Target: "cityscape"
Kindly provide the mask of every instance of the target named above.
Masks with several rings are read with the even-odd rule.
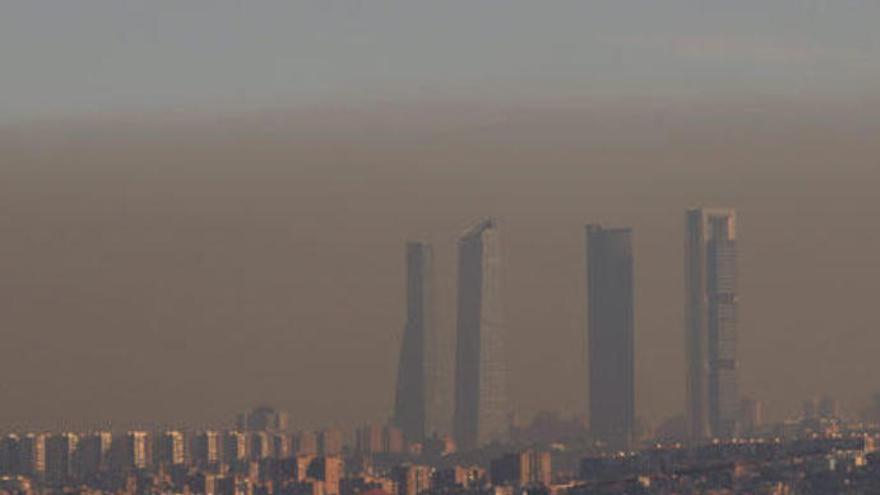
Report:
[[[10,0],[0,6],[0,495],[880,495],[880,138],[880,0],[428,0]]]
[[[649,432],[636,419],[635,360],[636,333],[633,228],[585,225],[588,361],[589,365],[588,416],[565,417],[545,412],[524,425],[507,403],[504,319],[500,298],[501,251],[498,219],[486,218],[466,229],[457,240],[457,308],[453,394],[444,395],[432,244],[413,240],[405,243],[405,323],[400,347],[393,409],[386,423],[365,424],[349,432],[333,426],[317,430],[295,430],[287,412],[263,405],[239,414],[229,429],[168,429],[120,431],[10,432],[0,442],[0,486],[5,493],[203,493],[207,495],[327,495],[512,494],[695,493],[873,493],[880,489],[880,427],[876,416],[855,418],[842,415],[834,398],[806,398],[800,417],[780,423],[764,422],[761,401],[741,396],[738,389],[737,215],[733,209],[696,208],[684,214],[686,403],[684,416],[672,418]]]

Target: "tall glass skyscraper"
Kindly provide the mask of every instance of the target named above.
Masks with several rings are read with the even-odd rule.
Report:
[[[728,437],[736,435],[740,404],[737,387],[737,275],[736,218],[735,211],[727,209],[694,209],[686,212],[685,267],[686,305],[685,309],[686,329],[687,405],[688,435],[693,442],[709,437]]]
[[[432,247],[424,242],[408,242],[406,246],[406,322],[400,352],[394,415],[393,421],[404,433],[409,441],[422,441],[425,437],[438,431],[444,402],[440,396],[439,358],[440,348],[434,322],[435,314]]]
[[[460,237],[458,245],[458,300],[454,412],[453,419],[453,433],[459,449],[466,450],[478,447],[502,436],[506,429],[506,371],[504,361],[504,334],[501,320],[499,294],[499,264],[498,241],[495,220],[487,219],[469,229]]]
[[[629,450],[633,441],[635,390],[634,377],[634,284],[631,230],[626,228],[606,229],[597,225],[588,225],[586,229],[587,243],[589,394],[590,430],[594,435],[614,450]]]

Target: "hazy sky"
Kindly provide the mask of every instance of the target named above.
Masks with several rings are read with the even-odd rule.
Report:
[[[876,28],[880,5],[874,0],[611,1],[455,0],[436,1],[138,0],[7,0],[0,18],[0,119],[163,106],[248,108],[374,97],[420,99],[449,95],[537,97],[547,95],[663,94],[688,95],[735,93],[791,95],[870,92],[880,84],[880,32]]]
[[[772,418],[793,414],[806,396],[828,392],[853,413],[880,385],[876,364],[880,319],[874,308],[880,271],[880,200],[875,187],[880,181],[880,34],[876,1],[601,2],[498,2],[53,1],[4,2],[0,27],[0,429],[156,422],[219,423],[257,402],[269,402],[290,410],[296,426],[387,419],[403,322],[404,241],[418,236],[435,242],[444,332],[453,332],[455,238],[466,225],[488,213],[500,217],[512,405],[527,415],[545,408],[579,413],[585,407],[583,225],[595,222],[635,227],[637,291],[637,413],[653,424],[682,410],[684,390],[682,310],[683,211],[698,204],[738,208],[740,225],[742,392],[765,400]]]

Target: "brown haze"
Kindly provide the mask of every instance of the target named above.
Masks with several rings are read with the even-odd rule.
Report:
[[[876,363],[880,340],[880,313],[875,308],[880,278],[880,106],[876,102],[743,100],[718,103],[645,99],[613,102],[566,101],[529,104],[484,104],[354,105],[233,115],[106,116],[75,122],[7,126],[0,130],[0,377],[0,425],[19,428],[158,423],[218,425],[248,406],[265,401],[290,410],[294,424],[303,426],[385,419],[390,410],[403,311],[403,244],[407,238],[430,238],[436,245],[443,331],[452,333],[455,235],[477,217],[490,214],[501,218],[512,403],[526,415],[544,408],[580,412],[585,406],[583,223],[598,222],[635,227],[637,283],[637,411],[652,424],[681,410],[683,398],[682,271],[682,211],[693,205],[735,206],[740,214],[742,392],[766,400],[773,419],[793,413],[805,396],[828,392],[853,414],[880,385]]]

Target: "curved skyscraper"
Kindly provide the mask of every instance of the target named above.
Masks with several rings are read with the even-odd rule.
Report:
[[[463,233],[458,242],[458,299],[454,413],[453,422],[454,436],[459,449],[466,450],[478,447],[502,436],[506,429],[506,373],[504,361],[504,334],[501,322],[501,311],[499,297],[499,264],[498,241],[495,221],[487,218]]]
[[[444,407],[440,394],[439,362],[440,344],[437,338],[434,320],[433,258],[431,245],[421,242],[408,242],[406,246],[406,322],[400,352],[393,423],[401,429],[409,441],[420,441],[439,430],[441,422],[439,416]]]
[[[685,272],[686,305],[685,310],[686,335],[687,401],[686,407],[689,440],[697,442],[708,437],[729,437],[736,434],[740,403],[737,387],[737,276],[736,217],[734,209],[693,209],[686,213]]]

